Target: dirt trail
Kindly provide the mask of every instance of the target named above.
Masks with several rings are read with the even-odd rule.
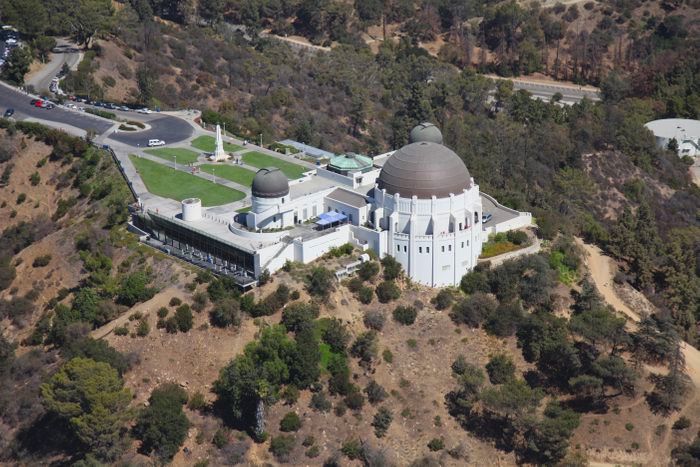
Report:
[[[596,246],[584,243],[581,239],[577,239],[578,244],[586,251],[586,260],[591,277],[599,292],[604,297],[605,301],[624,314],[636,323],[640,321],[640,316],[625,304],[616,293],[613,287],[613,280],[616,269],[609,258]],[[695,386],[700,389],[700,351],[683,341],[681,346],[685,359],[687,373]]]

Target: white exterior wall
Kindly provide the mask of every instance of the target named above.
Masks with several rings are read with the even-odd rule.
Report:
[[[328,229],[329,232],[319,237],[303,241],[300,239],[294,239],[296,261],[306,264],[318,258],[328,252],[331,248],[340,246],[350,241],[350,226],[346,224],[334,229]]]
[[[417,282],[432,286],[457,285],[464,274],[474,267],[481,252],[484,235],[481,228],[482,205],[478,187],[472,182],[472,188],[446,198],[419,199],[415,198],[403,198],[398,195],[389,195],[376,188],[374,204],[377,229],[389,231],[386,250],[378,252],[382,256],[387,253],[393,256],[400,262],[410,278]]]
[[[356,225],[363,225],[368,220],[369,210],[368,205],[360,208],[341,202],[335,200],[330,198],[325,198],[325,211],[327,212],[332,211],[341,213],[347,215],[349,223]]]
[[[321,214],[324,210],[324,198],[332,189],[326,190],[293,199],[288,195],[282,198],[262,198],[252,197],[253,204],[252,208],[247,217],[248,228],[266,229],[271,228],[284,228],[292,226],[297,222],[304,222]]]

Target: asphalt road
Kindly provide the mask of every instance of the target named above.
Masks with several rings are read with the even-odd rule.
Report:
[[[159,139],[164,141],[168,144],[180,142],[192,136],[194,130],[188,122],[180,118],[157,113],[145,115],[132,112],[114,112],[124,119],[141,121],[151,126],[148,130],[135,132],[121,131],[115,132],[109,135],[109,139],[114,140],[127,145],[139,147],[146,147],[149,139]]]
[[[59,38],[56,46],[53,51],[49,62],[44,65],[38,72],[27,81],[26,85],[33,85],[37,92],[43,92],[48,90],[52,79],[61,71],[64,63],[72,68],[77,64],[80,58],[80,50],[73,44],[65,40]]]
[[[483,225],[484,228],[488,227],[492,225],[499,224],[510,219],[517,217],[517,214],[510,212],[495,205],[492,201],[485,197],[481,195],[483,214],[492,214],[492,219]]]
[[[0,111],[4,113],[6,109],[11,108],[15,109],[14,119],[19,120],[31,117],[32,118],[65,124],[85,130],[91,129],[101,134],[108,130],[113,124],[113,122],[58,107],[51,109],[36,108],[30,104],[31,97],[4,85],[0,85]]]

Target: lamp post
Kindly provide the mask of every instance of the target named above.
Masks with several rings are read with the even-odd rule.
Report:
[[[177,170],[176,154],[174,154],[174,169]]]
[[[260,139],[260,146],[262,149],[263,145],[263,139],[262,141],[263,136],[261,132],[259,135]]]

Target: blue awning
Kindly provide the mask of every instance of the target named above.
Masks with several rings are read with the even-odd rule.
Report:
[[[318,219],[315,223],[321,226],[326,226],[334,223],[343,221],[347,219],[347,216],[344,214],[331,211],[332,212],[327,212],[320,214]]]

